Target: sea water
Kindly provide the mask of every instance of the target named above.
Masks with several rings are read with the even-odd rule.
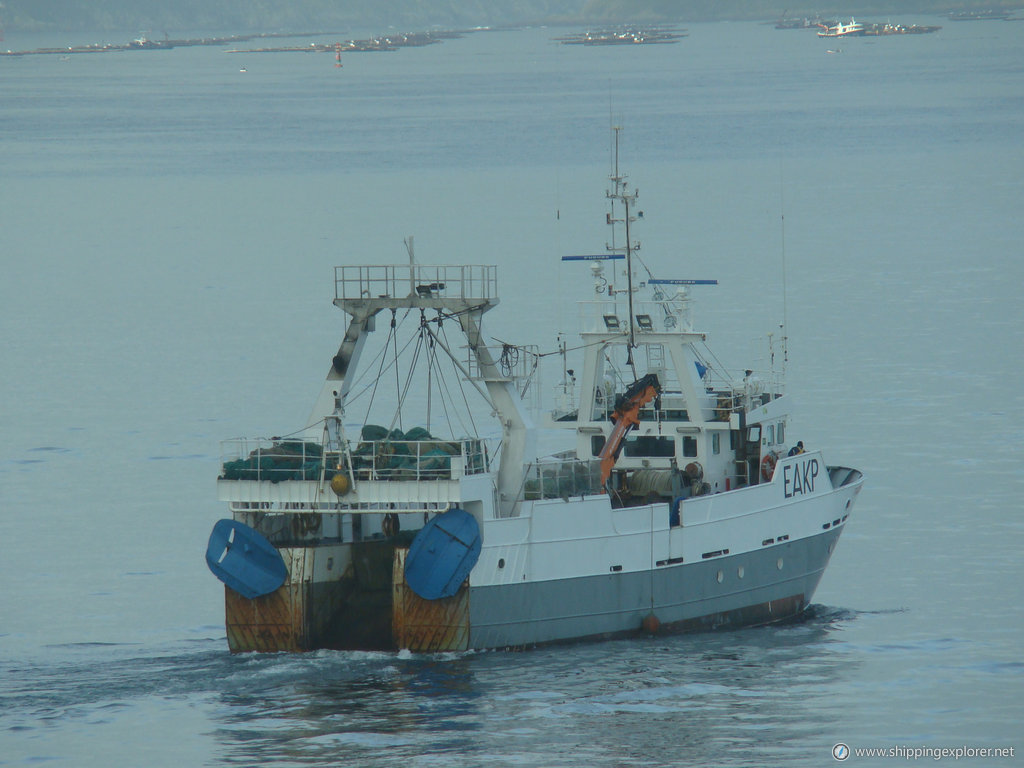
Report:
[[[531,766],[826,765],[840,741],[854,748],[1022,748],[1021,576],[1024,421],[1023,218],[1024,24],[947,24],[938,34],[831,41],[757,24],[694,25],[678,45],[563,47],[556,29],[479,32],[425,48],[335,57],[311,53],[252,54],[200,48],[0,59],[0,393],[0,765]],[[797,403],[790,435],[865,473],[867,483],[806,618],[793,624],[723,633],[572,645],[520,653],[229,655],[223,628],[223,588],[202,562],[208,530],[226,511],[214,498],[222,438],[283,434],[302,427],[345,327],[332,303],[334,265],[406,262],[410,234],[420,263],[497,264],[502,305],[488,315],[489,335],[554,351],[591,281],[560,255],[603,252],[612,124],[621,126],[620,165],[640,191],[642,257],[660,277],[719,279],[717,288],[694,288],[695,319],[723,363],[737,369],[769,366],[768,337],[788,337],[787,390]],[[4,45],[17,49],[63,41],[19,41],[10,33]],[[969,765],[1012,764],[1013,759],[974,758]],[[545,372],[546,400],[561,373]],[[853,755],[851,764],[892,763]]]

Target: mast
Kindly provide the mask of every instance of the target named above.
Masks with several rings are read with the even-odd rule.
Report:
[[[586,424],[588,431],[599,425],[603,433],[608,412],[604,382],[599,380],[607,362],[621,385],[630,386],[618,360],[612,361],[606,351],[611,347],[627,346],[627,365],[634,382],[642,381],[639,370],[633,348],[648,347],[647,366],[652,370],[672,386],[672,397],[685,403],[693,425],[699,426],[707,420],[709,411],[705,408],[703,376],[707,369],[698,356],[693,344],[704,341],[705,335],[694,331],[685,317],[685,286],[714,285],[719,281],[707,279],[656,279],[639,256],[640,243],[632,241],[632,224],[643,218],[643,212],[637,208],[638,190],[629,188],[618,164],[618,135],[621,128],[612,125],[614,140],[611,146],[610,187],[605,191],[609,209],[605,218],[613,233],[604,254],[562,256],[562,261],[588,261],[595,280],[594,293],[615,305],[598,309],[610,314],[590,318],[590,325],[582,332],[584,355],[579,391],[580,397],[576,425]],[[627,288],[617,288],[604,278],[602,261],[626,260]],[[578,451],[579,456],[591,456],[590,431],[580,432]],[[649,276],[645,283],[633,279],[632,264],[634,256]],[[623,292],[628,293],[629,328],[622,325],[620,298]],[[654,290],[654,301],[649,305],[633,294],[646,286]],[[618,223],[626,225],[626,240],[623,244],[617,237]],[[668,296],[666,286],[677,286],[675,296]],[[621,214],[615,208],[619,201],[624,208]]]
[[[629,320],[627,351],[627,364],[633,369],[634,379],[636,375],[632,351],[636,346],[636,331],[633,304],[634,295],[632,261],[633,252],[640,249],[640,243],[631,241],[630,224],[643,216],[642,212],[637,212],[636,216],[631,215],[630,209],[635,206],[639,191],[634,189],[632,193],[628,193],[625,178],[619,172],[619,134],[622,126],[613,126],[614,136],[614,167],[610,179],[613,183],[613,190],[606,193],[611,202],[611,210],[608,215],[607,222],[612,228],[612,243],[605,248],[612,253],[622,252],[626,261],[627,297]],[[616,223],[623,223],[625,227],[625,244],[619,248],[615,244],[614,233]],[[622,201],[624,209],[623,218],[619,219],[614,216],[614,200]]]
[[[781,329],[783,359],[782,364],[782,382],[784,387],[786,378],[786,371],[788,360],[788,334],[787,287],[786,242],[784,205],[784,188],[780,169],[780,221],[782,285],[783,319]]]

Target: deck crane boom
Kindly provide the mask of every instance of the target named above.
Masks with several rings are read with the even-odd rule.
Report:
[[[639,424],[639,412],[641,408],[659,396],[661,392],[661,385],[656,374],[651,373],[642,377],[629,386],[624,394],[618,397],[611,419],[615,425],[599,455],[601,466],[601,483],[606,487],[613,468],[621,451],[626,433]]]

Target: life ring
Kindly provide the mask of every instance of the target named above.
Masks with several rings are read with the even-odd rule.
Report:
[[[761,461],[761,475],[763,480],[767,482],[772,480],[777,462],[777,457],[774,452],[767,452]]]

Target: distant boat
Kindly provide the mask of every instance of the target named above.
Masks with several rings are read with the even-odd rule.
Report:
[[[797,18],[780,18],[775,24],[775,29],[808,29],[821,26],[826,26],[827,24],[819,15],[812,18],[807,17]]]
[[[870,24],[864,25],[863,35],[870,36],[902,35],[913,34],[924,34],[936,32],[942,28],[939,26],[928,26],[912,25],[908,26],[887,22],[883,24]]]
[[[166,41],[157,41],[151,40],[143,34],[141,36],[131,41],[127,44],[127,48],[132,49],[169,49],[174,47],[173,43]]]
[[[625,28],[593,31],[556,38],[561,44],[594,46],[615,45],[657,44],[674,43],[688,35],[684,32],[673,29],[659,28],[631,28]]]
[[[817,33],[819,37],[836,37],[859,36],[864,34],[864,25],[851,18],[850,22],[847,25],[840,21],[833,25],[820,25],[823,29]]]
[[[949,21],[995,20],[1010,20],[1010,11],[995,9],[978,10],[951,11],[948,15]]]

